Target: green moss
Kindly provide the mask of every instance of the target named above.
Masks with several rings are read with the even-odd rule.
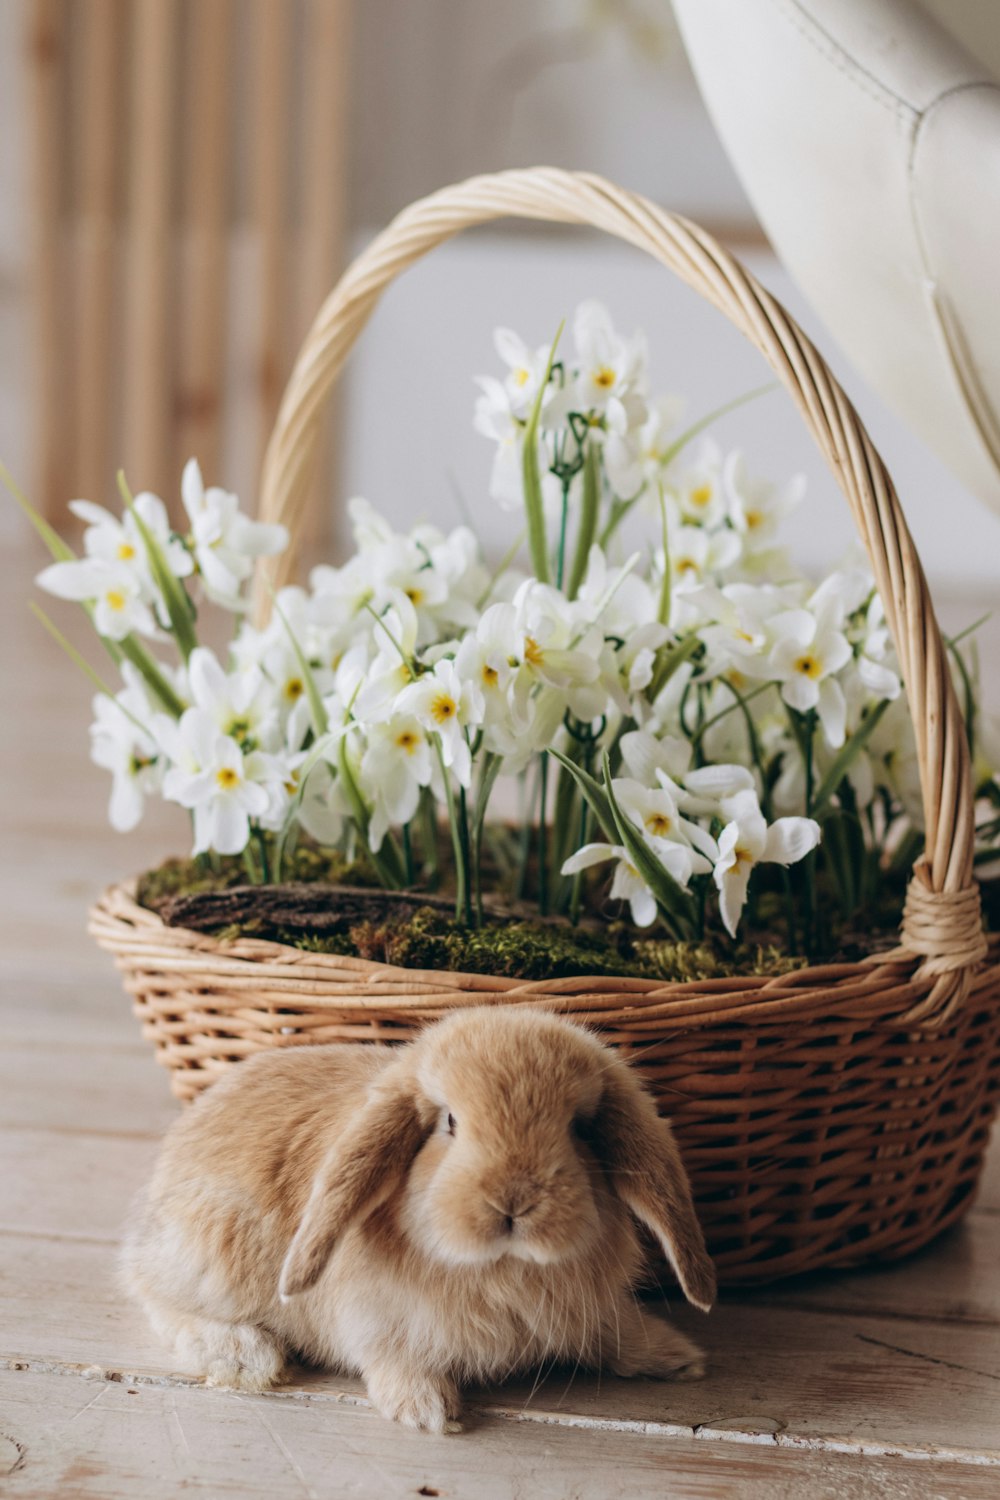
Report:
[[[734,948],[728,953],[711,943],[676,943],[636,939],[622,923],[595,930],[521,921],[473,929],[460,927],[439,911],[421,908],[404,922],[356,924],[349,933],[359,957],[408,968],[451,970],[533,980],[589,975],[659,979],[669,982],[719,977],[739,973],[780,973],[801,966],[805,960],[788,956],[773,948]]]

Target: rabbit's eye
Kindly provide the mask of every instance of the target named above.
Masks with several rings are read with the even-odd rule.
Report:
[[[453,1114],[449,1112],[447,1116],[447,1130],[450,1135],[454,1135],[456,1130],[457,1123]]]

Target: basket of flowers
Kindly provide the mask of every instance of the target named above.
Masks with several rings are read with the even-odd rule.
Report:
[[[409,207],[354,262],[320,312],[297,361],[268,450],[256,523],[189,464],[182,485],[190,531],[178,536],[155,496],[127,494],[122,516],[85,506],[86,556],[79,560],[49,533],[57,558],[42,584],[84,604],[125,681],[97,696],[93,754],[113,771],[112,821],[130,827],[153,791],[191,811],[195,856],[106,890],[91,914],[91,932],[114,956],[146,1033],[184,1101],[261,1047],[404,1040],[454,1007],[489,1004],[546,1006],[595,1028],[638,1067],[675,1129],[722,1282],[741,1283],[906,1254],[959,1218],[973,1196],[1000,1079],[1000,964],[983,924],[974,857],[998,833],[996,780],[971,773],[973,678],[958,648],[943,641],[892,483],[853,409],[816,350],[773,298],[701,229],[595,177],[541,168],[470,180]],[[464,228],[508,215],[600,228],[650,254],[720,310],[756,345],[793,399],[850,505],[866,555],[817,582],[790,565],[776,532],[796,493],[750,481],[740,464],[671,431],[668,407],[649,398],[641,341],[621,339],[598,304],[579,308],[572,329],[539,350],[503,332],[496,343],[507,370],[481,382],[476,425],[496,442],[491,494],[523,510],[523,545],[490,570],[470,529],[395,531],[364,502],[351,505],[356,555],[290,584],[324,399],[384,289],[407,266]],[[194,599],[245,612],[227,658],[199,641]]]

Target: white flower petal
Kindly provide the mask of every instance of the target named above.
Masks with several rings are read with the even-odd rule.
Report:
[[[772,862],[787,866],[800,860],[819,844],[821,837],[821,828],[815,820],[801,817],[787,817],[779,819],[769,827],[762,857],[765,861]]]

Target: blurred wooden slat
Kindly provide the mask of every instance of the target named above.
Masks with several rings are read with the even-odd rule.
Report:
[[[350,0],[21,0],[24,11],[26,59],[33,83],[35,277],[38,315],[32,343],[37,365],[38,462],[33,488],[52,517],[66,521],[65,501],[76,494],[113,504],[115,471],[123,466],[132,487],[158,490],[179,520],[178,479],[184,459],[196,453],[209,480],[238,483],[251,506],[257,471],[298,342],[340,268],[343,235]],[[327,535],[331,485],[326,450],[313,534]]]
[[[35,402],[38,458],[34,482],[39,504],[48,518],[63,518],[70,473],[65,417],[72,380],[65,345],[67,291],[62,223],[62,157],[63,153],[67,15],[64,0],[33,0],[26,36],[26,46],[32,79],[34,125],[33,286],[35,309]]]
[[[347,108],[348,104],[351,8],[348,0],[307,0],[305,33],[302,186],[302,297],[299,309],[299,330],[302,337],[343,269],[344,256],[347,159]],[[305,550],[328,542],[332,530],[339,405],[335,407],[328,421],[327,438],[320,446],[303,540]]]
[[[124,462],[133,490],[152,489],[170,499],[178,477],[170,473],[170,406],[173,314],[171,292],[171,197],[174,148],[174,81],[177,50],[179,9],[175,0],[132,0],[134,34],[132,72],[128,315],[126,328]]]
[[[210,483],[219,479],[227,309],[227,231],[230,207],[229,112],[231,94],[232,0],[200,0],[190,8],[187,53],[190,61],[185,80],[184,106],[186,138],[182,176],[183,232],[181,287],[181,326],[177,385],[174,405],[175,427],[174,468],[178,472],[188,457],[197,456]]]
[[[115,462],[110,450],[110,430],[113,353],[113,319],[115,295],[115,215],[117,147],[120,130],[117,105],[123,60],[122,33],[125,16],[120,0],[76,0],[81,5],[79,77],[74,128],[80,143],[77,198],[78,222],[77,229],[76,298],[77,309],[75,439],[73,466],[74,492],[103,504],[112,492]]]
[[[277,408],[290,354],[289,307],[285,279],[288,260],[289,144],[290,139],[292,32],[295,12],[286,0],[256,0],[252,103],[254,131],[252,161],[252,216],[258,243],[260,273],[259,340],[256,375],[259,412],[259,450],[261,461]]]

